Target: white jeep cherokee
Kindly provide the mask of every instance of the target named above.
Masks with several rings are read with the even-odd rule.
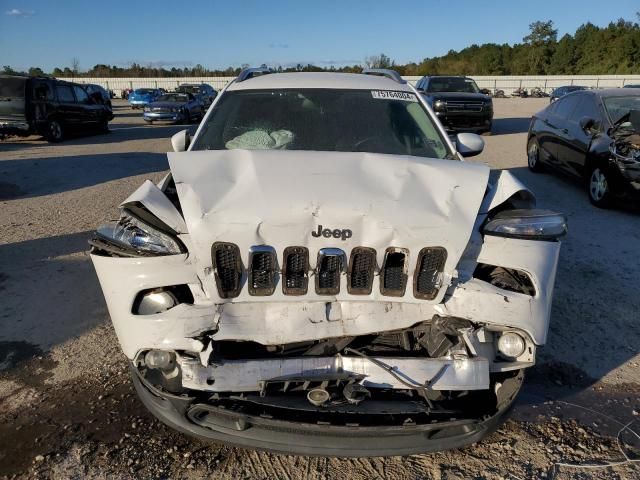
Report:
[[[481,152],[483,140],[474,134],[459,134],[453,144],[423,98],[393,71],[370,71],[365,74],[303,73],[269,74],[259,69],[247,69],[218,96],[191,142],[186,130],[171,138],[175,152],[168,155],[171,172],[158,186],[148,181],[123,202],[120,220],[97,229],[91,254],[123,352],[129,359],[135,387],[143,402],[159,419],[182,432],[241,446],[292,453],[345,456],[398,455],[452,448],[475,442],[498,426],[521,387],[524,370],[534,364],[537,347],[545,344],[561,236],[567,231],[564,215],[534,209],[534,196],[507,171],[497,172],[461,159]]]

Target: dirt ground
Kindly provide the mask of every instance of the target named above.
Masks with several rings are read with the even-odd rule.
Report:
[[[341,478],[368,479],[525,479],[640,478],[638,461],[640,454],[640,211],[630,208],[603,211],[591,206],[580,184],[553,174],[532,174],[526,170],[525,143],[529,117],[547,103],[545,99],[495,99],[496,117],[493,136],[487,136],[485,153],[472,160],[511,170],[536,193],[539,206],[567,213],[570,229],[561,251],[548,344],[539,351],[538,365],[531,369],[527,383],[508,422],[485,441],[462,450],[404,457],[353,459],[297,457],[255,452],[197,441],[178,434],[153,419],[137,399],[106,311],[105,303],[87,253],[87,237],[96,226],[117,216],[117,205],[147,178],[157,181],[168,169],[165,152],[170,149],[169,137],[184,126],[143,125],[140,111],[130,110],[118,100],[111,134],[75,138],[53,146],[35,137],[0,141],[0,478],[115,478],[318,479]],[[612,461],[615,466],[589,468]]]

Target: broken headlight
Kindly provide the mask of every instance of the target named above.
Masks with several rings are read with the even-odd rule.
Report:
[[[163,255],[171,255],[183,253],[185,250],[179,240],[151,225],[130,214],[128,211],[124,210],[119,221],[106,224],[98,228],[96,232],[99,238],[113,243],[122,248],[144,253],[148,254]]]
[[[503,211],[490,218],[483,228],[483,233],[489,235],[534,240],[555,240],[567,233],[567,220],[565,216],[561,214],[547,210],[529,209],[516,209]]]

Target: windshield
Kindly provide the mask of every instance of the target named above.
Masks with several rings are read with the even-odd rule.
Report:
[[[439,77],[430,79],[427,90],[427,92],[431,92],[435,93],[442,92],[479,93],[479,89],[473,80],[469,78],[455,77]]]
[[[449,154],[444,142],[426,111],[413,93],[384,91],[320,89],[305,89],[301,90],[258,90],[227,92],[218,103],[195,142],[192,150],[257,149],[274,149],[378,153],[408,155],[435,158],[445,158]]]
[[[152,89],[138,89],[133,93],[143,95],[147,94],[151,94],[155,91]]]
[[[612,97],[605,97],[603,101],[611,122],[614,124],[620,120],[624,116],[632,110],[640,110],[640,96],[616,96]]]
[[[184,103],[189,101],[189,99],[188,95],[184,94],[164,94],[159,97],[156,101],[159,102],[171,102]]]

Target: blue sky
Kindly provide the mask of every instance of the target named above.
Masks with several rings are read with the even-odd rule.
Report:
[[[200,64],[210,68],[258,64],[281,65],[312,63],[323,66],[361,63],[366,56],[384,53],[400,63],[416,61],[475,43],[513,43],[521,41],[532,21],[553,19],[560,36],[588,21],[602,26],[620,17],[636,21],[640,3],[636,0],[619,0],[603,5],[602,0],[562,1],[428,1],[327,0],[291,1],[279,0],[261,1],[247,0],[225,1],[107,0],[103,1],[57,0],[0,0],[0,64],[22,69],[37,65],[47,71],[56,66],[70,66],[72,58],[78,57],[81,71],[99,63],[125,65],[134,61],[145,65],[180,66]]]

